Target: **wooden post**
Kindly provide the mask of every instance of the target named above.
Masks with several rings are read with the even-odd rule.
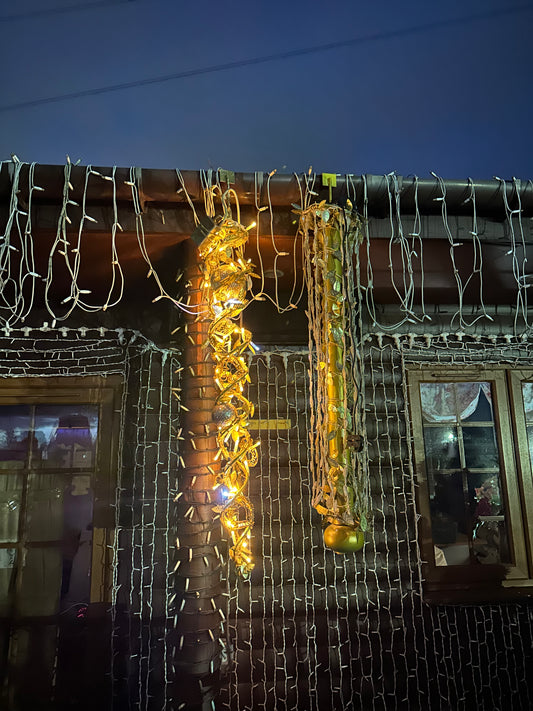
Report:
[[[181,403],[186,409],[181,410],[180,424],[182,441],[179,448],[184,464],[179,473],[179,490],[176,503],[177,519],[177,569],[175,575],[176,596],[175,601],[174,658],[175,678],[173,697],[176,708],[199,711],[212,711],[212,702],[218,691],[221,654],[221,595],[220,524],[214,517],[212,506],[216,502],[213,487],[220,466],[214,461],[217,452],[216,427],[212,423],[212,413],[217,393],[214,381],[214,366],[204,346],[207,339],[207,324],[204,316],[185,313],[183,319],[184,327],[182,361]],[[191,239],[183,244],[185,270],[182,280],[189,305],[196,313],[201,312],[202,296],[201,292],[202,274],[199,268],[197,250]]]

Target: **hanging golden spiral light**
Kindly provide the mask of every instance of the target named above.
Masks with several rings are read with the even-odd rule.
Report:
[[[254,522],[253,508],[245,493],[249,477],[249,471],[258,461],[257,445],[248,431],[249,420],[253,415],[253,405],[243,394],[245,385],[250,379],[244,355],[248,349],[253,350],[250,332],[239,324],[238,320],[247,303],[246,295],[249,288],[253,267],[243,256],[243,248],[248,239],[248,232],[242,225],[226,216],[216,222],[199,247],[204,277],[202,288],[210,322],[208,332],[208,344],[212,349],[212,357],[215,363],[215,381],[219,392],[213,412],[213,421],[217,426],[218,459],[223,459],[223,468],[216,481],[222,501],[214,510],[220,513],[221,522],[231,538],[230,556],[234,561],[237,571],[244,577],[248,577],[254,565],[250,549],[251,530]]]

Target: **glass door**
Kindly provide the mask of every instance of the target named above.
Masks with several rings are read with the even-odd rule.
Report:
[[[4,698],[9,709],[75,707],[82,687],[80,683],[89,663],[91,605],[96,604],[94,580],[101,586],[106,574],[101,568],[101,553],[93,545],[97,492],[109,488],[110,427],[103,429],[109,417],[110,389],[55,394],[50,391],[16,396],[17,402],[0,402],[0,632],[0,667],[7,672],[3,680]],[[97,540],[102,544],[101,528],[97,528]]]

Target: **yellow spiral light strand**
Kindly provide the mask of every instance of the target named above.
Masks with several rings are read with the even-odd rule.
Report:
[[[250,549],[251,532],[254,520],[253,508],[245,493],[249,477],[249,469],[258,462],[257,445],[248,431],[249,420],[253,415],[253,405],[243,394],[246,383],[250,381],[248,368],[244,356],[248,349],[253,351],[250,332],[239,324],[238,320],[247,303],[246,295],[250,285],[253,267],[243,256],[243,248],[248,239],[248,232],[241,224],[226,217],[217,222],[199,247],[204,276],[203,293],[209,314],[208,344],[212,350],[212,357],[215,363],[215,381],[219,392],[213,412],[213,420],[217,427],[218,458],[223,460],[222,470],[217,479],[217,487],[221,493],[222,503],[213,509],[220,513],[221,522],[231,537],[230,555],[240,576],[248,577],[254,565]]]

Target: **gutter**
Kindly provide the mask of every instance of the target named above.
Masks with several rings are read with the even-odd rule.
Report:
[[[336,175],[336,187],[331,188],[331,202],[344,206],[348,197],[361,214],[364,210],[364,192],[366,183],[368,216],[383,217],[389,215],[389,200],[396,200],[395,189],[396,184],[402,214],[415,214],[415,194],[420,214],[440,214],[442,210],[442,188],[437,178],[426,179],[398,176],[385,176]],[[305,189],[306,179],[314,183],[315,200],[330,200],[329,187],[323,187],[321,174],[300,174],[297,178],[294,174],[234,173],[227,171],[181,171],[180,175],[186,190],[193,203],[203,205],[202,174],[215,185],[221,176],[231,178],[220,183],[223,188],[230,187],[235,190],[241,205],[269,205],[290,209],[292,204],[301,204],[301,189]],[[446,191],[446,206],[449,215],[472,215],[471,190],[475,190],[477,216],[503,221],[507,215],[504,196],[511,211],[522,209],[522,217],[533,217],[533,182],[529,180],[493,181],[446,180],[442,181]],[[182,206],[190,209],[177,172],[174,170],[115,168],[116,200],[120,203],[132,203],[131,182],[133,174],[139,193],[141,206]],[[72,166],[70,195],[74,200],[82,198],[87,170],[94,170],[89,180],[86,197],[88,203],[107,203],[113,199],[113,182],[100,176],[111,176],[113,167]],[[31,199],[36,204],[52,204],[62,200],[64,185],[64,166],[35,165],[34,183],[45,189],[41,192],[34,192]],[[0,202],[9,201],[15,164],[3,162],[0,168]],[[20,198],[27,198],[29,190],[29,164],[24,164],[20,174]]]

